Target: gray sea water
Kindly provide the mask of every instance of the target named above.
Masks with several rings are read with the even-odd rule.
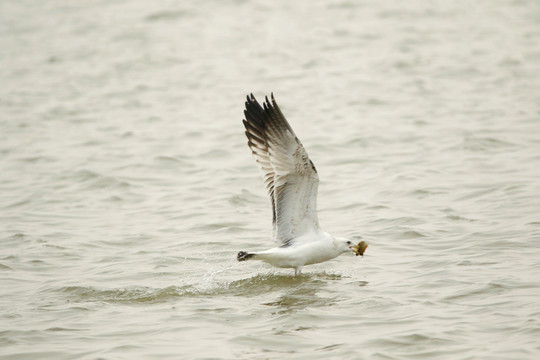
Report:
[[[534,0],[408,1],[389,0],[275,1],[5,0],[0,5],[0,359],[539,359],[540,349],[540,2]],[[235,262],[237,251],[271,248],[271,208],[241,125],[245,95],[251,92],[260,99],[271,90],[316,165],[320,176],[319,215],[322,228],[336,236],[361,237],[370,244],[364,258],[344,255],[327,263],[305,267],[301,276],[256,262]]]

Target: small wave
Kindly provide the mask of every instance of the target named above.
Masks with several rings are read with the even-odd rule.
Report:
[[[475,137],[469,136],[464,138],[461,144],[454,146],[450,149],[462,149],[472,151],[482,151],[493,150],[511,147],[515,144],[506,141],[491,137]]]
[[[426,235],[414,230],[408,230],[403,232],[402,232],[399,237],[400,238],[405,239],[409,239],[426,237]]]
[[[186,298],[216,296],[255,296],[285,289],[292,289],[296,291],[300,289],[310,289],[310,291],[316,291],[329,280],[339,280],[343,277],[337,274],[317,273],[303,274],[299,276],[267,274],[259,274],[249,278],[228,282],[220,282],[212,281],[208,284],[190,284],[182,286],[171,286],[163,288],[141,287],[110,289],[102,289],[86,286],[68,286],[58,289],[68,300],[75,303],[88,302],[99,302],[112,303],[135,304],[161,303]]]
[[[71,178],[88,190],[107,188],[122,188],[130,186],[129,182],[120,180],[114,177],[106,176],[96,172],[88,170],[79,170],[72,174]]]
[[[444,298],[445,301],[453,302],[474,301],[480,301],[483,303],[493,301],[490,299],[496,299],[492,297],[498,295],[499,295],[510,290],[509,286],[503,284],[495,283],[490,282],[484,285],[473,285],[469,288],[464,290],[460,293],[451,295]]]
[[[402,217],[386,218],[379,218],[372,221],[372,223],[376,224],[380,223],[381,224],[386,224],[386,223],[394,225],[394,226],[405,225],[411,226],[412,225],[418,225],[423,224],[426,222],[421,219],[416,217],[408,216],[400,216]]]
[[[269,302],[262,303],[263,305],[278,308],[277,313],[281,314],[294,312],[309,307],[331,306],[339,301],[334,297],[323,297],[318,295],[319,290],[327,287],[327,281],[336,280],[340,280],[343,276],[335,274],[330,274],[324,273],[315,273],[303,274],[298,276],[275,274],[259,274],[250,278],[234,281],[228,284],[227,290],[239,295],[251,297],[273,293],[280,294],[277,298]]]
[[[408,334],[393,336],[393,338],[376,340],[375,342],[380,346],[407,346],[416,347],[420,344],[425,343],[432,344],[430,345],[437,344],[444,345],[452,341],[447,339],[439,337],[435,337],[418,333],[411,333],[413,334]]]
[[[144,18],[148,21],[170,21],[178,19],[186,16],[190,14],[186,11],[180,10],[176,10],[178,11],[162,11],[153,13],[149,15]]]
[[[48,156],[28,156],[30,157],[25,157],[19,158],[19,161],[35,164],[33,163],[43,163],[41,162],[48,163],[53,162],[56,160],[52,157]]]
[[[217,232],[234,233],[247,230],[244,228],[245,224],[233,222],[224,222],[222,223],[210,223],[199,225],[192,226],[189,230],[194,231]]]
[[[460,201],[464,200],[468,200],[476,198],[481,198],[491,194],[499,190],[499,188],[495,186],[491,186],[493,187],[478,189],[480,190],[474,189],[472,190],[463,195],[456,197],[456,200]]]
[[[53,327],[45,329],[45,331],[54,332],[64,332],[79,331],[83,331],[80,329],[71,328],[57,327]]]
[[[415,197],[421,199],[432,196],[437,195],[447,194],[448,192],[447,190],[430,188],[432,189],[422,188],[424,189],[417,189],[411,192],[410,194]]]
[[[470,218],[469,218],[455,214],[450,214],[446,216],[447,219],[455,221],[473,222],[476,222],[477,220]]]
[[[22,239],[27,238],[27,235],[23,233],[16,233],[12,235],[8,238],[11,239],[15,240],[18,239]]]
[[[182,165],[183,170],[184,169],[188,167],[190,168],[194,168],[195,164],[194,163],[189,161],[183,157],[181,156],[168,156],[163,155],[155,157],[155,160],[164,164],[166,163],[171,164],[175,164]]]
[[[129,304],[166,302],[172,299],[188,296],[195,296],[200,295],[200,291],[189,285],[180,287],[172,286],[160,289],[145,287],[132,288],[128,289],[124,288],[104,290],[98,289],[92,287],[70,286],[61,288],[60,292],[66,295],[71,301],[78,302],[97,302],[120,303],[131,303]]]
[[[225,158],[230,157],[230,151],[221,149],[212,149],[214,150],[207,151],[199,154],[197,158],[205,159],[209,159],[213,160],[221,158]]]
[[[14,269],[6,265],[0,263],[0,270],[12,270]]]
[[[245,189],[242,189],[240,194],[233,195],[228,198],[228,200],[231,204],[236,205],[252,204],[260,201],[260,197],[252,193]]]
[[[259,274],[252,277],[245,279],[237,280],[228,284],[232,288],[241,288],[246,289],[255,288],[260,289],[264,288],[266,291],[270,291],[274,289],[297,285],[301,284],[312,276],[309,274],[303,274],[299,276],[292,276],[277,274]]]
[[[249,278],[233,281],[227,284],[230,291],[241,291],[242,294],[251,295],[251,296],[276,291],[282,291],[283,289],[298,288],[298,287],[303,288],[317,289],[328,281],[335,280],[341,280],[342,276],[338,274],[329,274],[325,272],[320,273],[307,273],[296,276],[279,274],[259,274]]]

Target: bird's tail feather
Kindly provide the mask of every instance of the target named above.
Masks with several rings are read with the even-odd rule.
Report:
[[[237,255],[237,260],[240,261],[244,261],[248,260],[254,256],[256,254],[249,253],[244,251],[240,251]]]

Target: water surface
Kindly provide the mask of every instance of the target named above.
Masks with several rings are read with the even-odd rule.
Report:
[[[10,359],[538,359],[540,332],[540,4],[535,1],[276,1],[47,1],[4,1],[0,8],[0,159],[0,358]],[[327,263],[305,267],[301,277],[255,262],[236,263],[236,252],[272,247],[270,207],[241,125],[244,96],[252,91],[259,98],[272,91],[317,167],[321,180],[319,197],[320,223],[325,230],[337,236],[362,237],[371,244],[364,257],[343,256]]]

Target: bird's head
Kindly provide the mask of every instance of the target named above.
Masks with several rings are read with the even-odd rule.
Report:
[[[368,245],[365,241],[361,241],[357,244],[354,244],[350,239],[342,238],[335,238],[335,242],[337,246],[341,251],[343,253],[348,252],[346,251],[351,251],[356,254],[357,257],[358,255],[363,256],[364,253]]]

